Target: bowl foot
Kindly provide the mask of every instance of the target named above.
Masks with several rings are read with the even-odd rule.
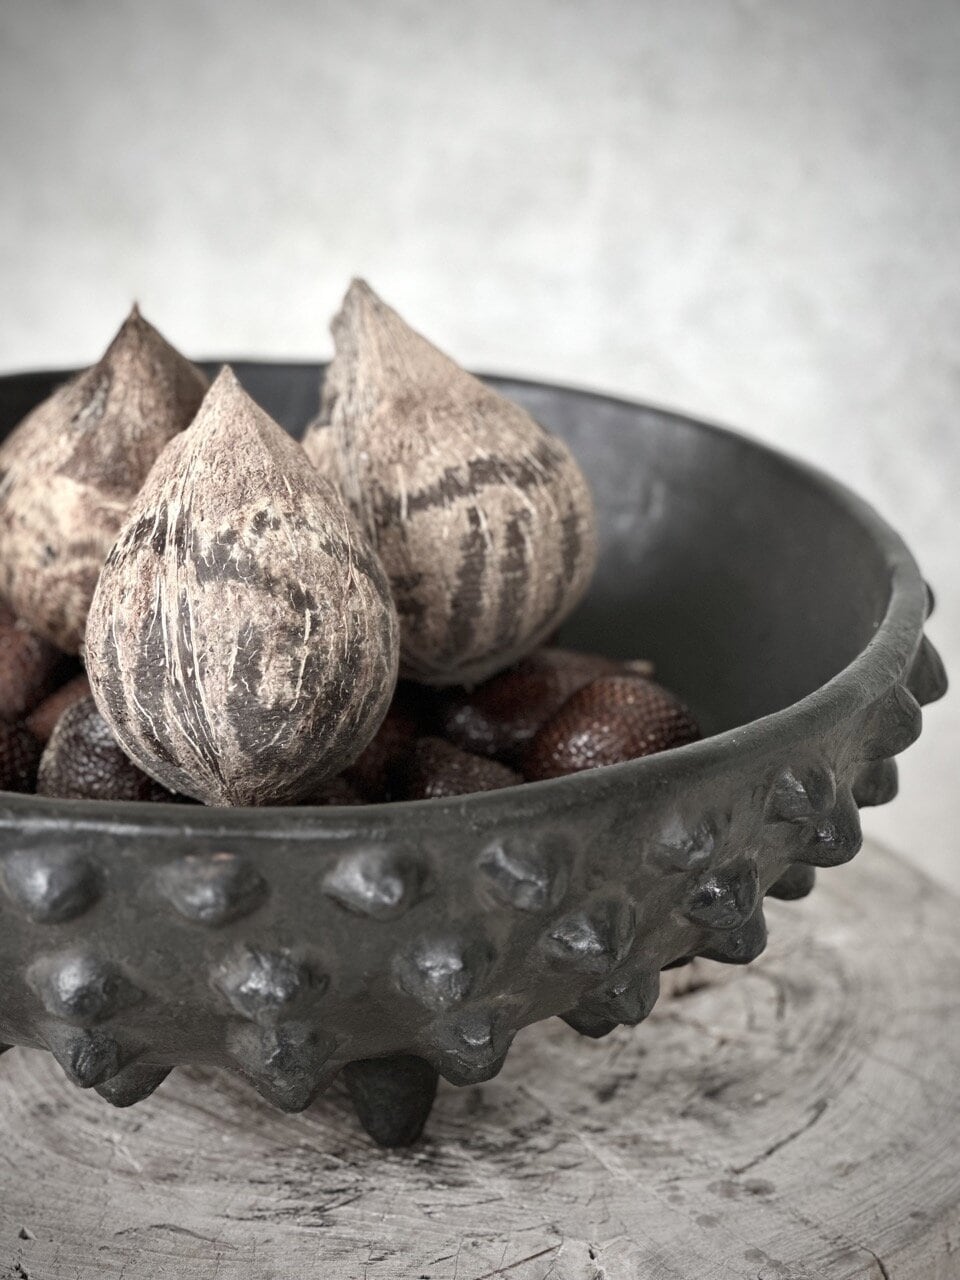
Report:
[[[396,1055],[386,1057],[353,1061],[345,1066],[343,1073],[358,1119],[369,1135],[382,1147],[397,1147],[411,1145],[419,1138],[432,1107],[438,1083],[438,1072],[423,1059],[412,1055]]]
[[[789,901],[800,899],[808,895],[814,887],[816,876],[815,868],[803,863],[795,863],[784,872],[767,891],[768,896]]]
[[[153,1066],[134,1063],[130,1065],[109,1080],[94,1086],[96,1092],[106,1101],[118,1108],[129,1107],[151,1095],[168,1076],[171,1068],[164,1066]]]

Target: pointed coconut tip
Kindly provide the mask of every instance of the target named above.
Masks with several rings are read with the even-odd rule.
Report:
[[[243,388],[230,364],[223,364],[213,380],[204,402],[218,401],[226,397],[242,398],[253,403],[247,392]]]
[[[351,280],[342,300],[338,315],[363,317],[374,315],[393,320],[410,332],[420,336],[364,277],[355,276]]]
[[[114,359],[119,355],[124,356],[128,351],[139,350],[148,334],[156,332],[143,317],[135,302],[114,334],[99,359],[92,368]]]
[[[385,318],[390,317],[403,324],[398,315],[362,277],[353,277],[346,291],[339,309],[331,321],[331,331],[338,344],[345,329],[354,329],[375,317]]]
[[[129,311],[111,340],[104,354],[108,355],[127,340],[131,338],[141,341],[146,337],[154,336],[162,341],[165,346],[170,346],[159,332],[143,315],[138,303],[134,301]]]
[[[266,464],[267,456],[274,460],[271,464],[290,476],[303,470],[318,481],[322,478],[312,467],[301,445],[254,400],[241,384],[231,366],[223,365],[208,390],[184,439],[184,447],[195,460],[201,456],[218,471],[227,457],[242,457],[247,465],[240,473],[246,475]]]
[[[345,295],[344,302],[351,301],[364,301],[383,302],[364,277],[354,276],[351,280]]]
[[[203,373],[167,340],[164,335],[144,316],[136,300],[101,357],[91,370],[107,364],[118,365],[128,361],[133,368],[133,374],[139,382],[151,377],[173,382],[179,386],[185,399],[207,389],[208,381]]]
[[[263,429],[265,425],[286,436],[282,428],[262,409],[243,387],[231,366],[226,364],[220,369],[206,393],[191,427],[191,433],[194,437],[210,430],[222,428],[234,431],[245,428]]]
[[[472,388],[478,385],[472,376],[416,329],[412,328],[363,278],[355,277],[350,283],[339,310],[333,318],[330,327],[335,346],[335,354],[327,378],[337,391],[363,388],[362,396],[377,388],[381,394],[421,395],[460,385]]]

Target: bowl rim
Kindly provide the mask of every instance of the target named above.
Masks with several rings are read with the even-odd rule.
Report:
[[[508,811],[512,820],[533,820],[583,806],[614,785],[668,787],[711,768],[741,768],[747,760],[766,755],[773,741],[788,749],[814,731],[820,735],[871,704],[906,673],[928,612],[927,588],[915,559],[899,535],[868,501],[819,468],[746,433],[688,413],[578,385],[499,373],[477,372],[476,376],[509,394],[510,386],[560,393],[597,404],[653,414],[688,430],[722,437],[736,448],[756,453],[819,490],[861,525],[882,551],[890,586],[885,610],[870,640],[844,668],[802,698],[763,716],[668,751],[572,775],[452,798],[337,806],[282,806],[258,808],[185,806],[172,803],[58,799],[0,791],[0,830],[30,820],[30,825],[123,834],[182,835],[187,831],[206,836],[272,836],[298,840],[376,833],[385,838],[395,835],[398,824],[409,834],[412,828],[467,818],[482,827],[491,826]],[[239,357],[196,361],[202,368],[229,363],[241,375],[245,366],[324,371],[328,362]],[[22,378],[67,379],[76,369],[29,369],[0,374],[0,386]]]

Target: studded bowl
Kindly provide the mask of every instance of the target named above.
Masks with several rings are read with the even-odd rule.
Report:
[[[643,1020],[656,1000],[660,970],[695,955],[744,964],[765,946],[763,896],[799,897],[811,889],[816,868],[845,863],[861,846],[858,807],[886,802],[897,792],[895,756],[918,737],[922,705],[946,690],[942,664],[921,631],[931,598],[905,545],[873,511],[834,481],[739,436],[661,411],[582,392],[495,378],[497,385],[570,443],[594,484],[602,548],[595,586],[561,640],[618,656],[653,658],[660,677],[693,707],[710,737],[663,754],[581,775],[457,799],[349,808],[246,810],[62,801],[0,793],[0,1043],[47,1047],[73,1081],[124,1107],[148,1095],[177,1063],[212,1063],[240,1073],[279,1108],[301,1110],[342,1070],[362,1122],[378,1141],[397,1144],[416,1138],[430,1109],[439,1073],[456,1085],[485,1080],[499,1071],[518,1027],[558,1014],[587,1036]],[[239,363],[236,371],[254,397],[295,433],[317,410],[318,367]],[[63,376],[51,373],[0,378],[0,435]]]

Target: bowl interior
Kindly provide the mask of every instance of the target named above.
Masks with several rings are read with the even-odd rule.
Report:
[[[866,646],[883,616],[891,585],[882,550],[849,503],[807,470],[732,433],[708,427],[660,410],[640,408],[605,397],[505,379],[490,379],[570,444],[594,486],[602,548],[590,595],[563,629],[560,642],[622,656],[653,658],[661,681],[678,691],[697,712],[707,733],[730,729],[794,703],[838,673]],[[251,394],[288,429],[298,435],[317,410],[319,381],[317,365],[238,362],[233,367]],[[45,373],[4,380],[0,399],[0,438],[65,375]]]

